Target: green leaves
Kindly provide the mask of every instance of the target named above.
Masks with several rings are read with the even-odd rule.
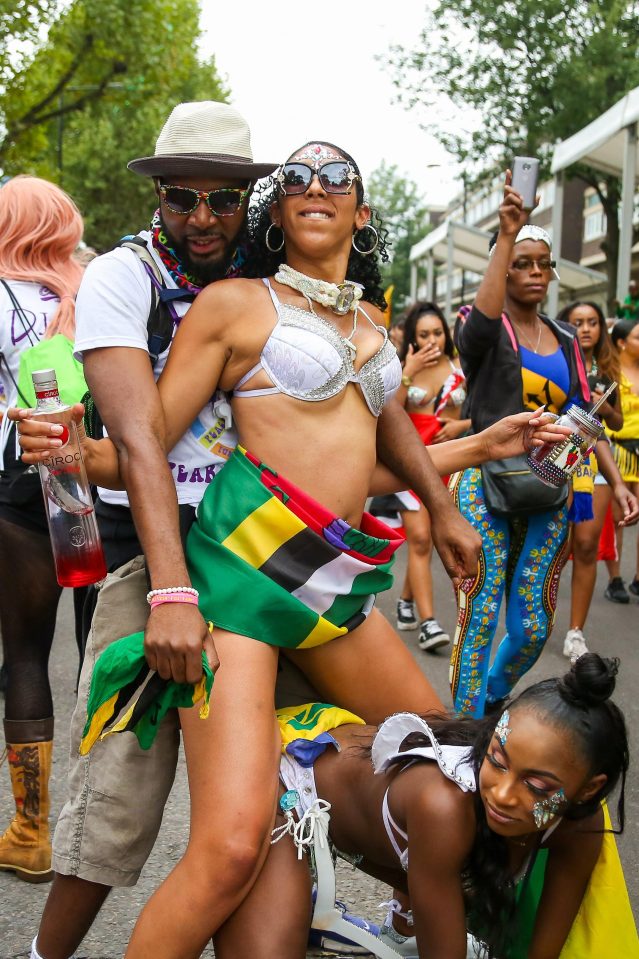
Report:
[[[198,0],[72,0],[71,4],[47,0],[0,0],[0,131],[5,132],[0,147],[0,166],[6,174],[29,172],[58,182],[74,197],[86,219],[86,241],[101,250],[111,247],[122,235],[140,229],[148,222],[155,203],[151,183],[126,170],[128,159],[152,153],[162,125],[175,103],[196,99],[227,99],[229,92],[217,73],[213,58],[201,61],[197,53],[201,36]]]
[[[637,54],[639,0],[440,0],[426,15],[425,26],[414,49],[393,48],[387,63],[398,89],[398,101],[417,108],[448,100],[450,119],[431,119],[446,112],[423,109],[424,127],[436,136],[455,157],[481,169],[503,169],[516,154],[535,155],[542,161],[542,173],[547,175],[555,142],[572,136],[639,84],[639,58]],[[609,272],[612,278],[616,272],[617,188],[603,176],[583,169],[579,173],[601,190],[608,221]],[[475,123],[462,122],[469,109]]]
[[[393,305],[394,311],[400,310],[408,303],[410,294],[410,269],[409,256],[411,247],[428,232],[428,216],[423,199],[419,193],[417,185],[400,174],[396,165],[388,165],[383,161],[368,179],[367,188],[371,204],[379,213],[389,233],[391,261],[383,267],[383,279],[386,287],[394,283]]]

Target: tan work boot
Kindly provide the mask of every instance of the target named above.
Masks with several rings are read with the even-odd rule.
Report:
[[[9,765],[16,812],[8,828],[0,840],[0,869],[15,871],[17,878],[34,883],[50,881],[53,877],[51,866],[51,846],[48,823],[49,805],[49,780],[51,768],[53,737],[53,718],[42,720],[25,721],[5,720],[4,726],[7,748],[6,753]]]

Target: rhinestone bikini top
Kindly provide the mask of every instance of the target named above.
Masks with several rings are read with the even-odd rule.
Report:
[[[381,347],[359,370],[355,370],[352,345],[327,319],[308,310],[279,301],[268,280],[264,279],[277,313],[278,320],[262,350],[259,362],[240,379],[233,389],[234,397],[250,397],[281,393],[301,400],[315,402],[330,398],[341,392],[349,382],[358,383],[371,414],[379,416],[385,404],[400,387],[402,370],[395,348],[388,338],[385,328],[375,324],[360,306],[359,310],[384,338]],[[257,389],[241,389],[260,369],[264,369],[274,386]]]

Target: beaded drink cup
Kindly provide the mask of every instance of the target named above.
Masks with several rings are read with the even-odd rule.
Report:
[[[573,432],[563,440],[555,444],[546,443],[542,446],[534,449],[528,456],[528,464],[537,477],[548,486],[559,487],[568,481],[579,465],[592,450],[603,429],[602,423],[595,417],[573,404],[569,409],[556,420],[557,425],[568,426]]]

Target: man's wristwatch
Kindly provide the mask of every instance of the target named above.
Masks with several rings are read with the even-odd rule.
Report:
[[[410,387],[411,386],[413,382],[412,377],[405,374],[403,375],[402,376],[401,381],[402,385],[406,387]]]

